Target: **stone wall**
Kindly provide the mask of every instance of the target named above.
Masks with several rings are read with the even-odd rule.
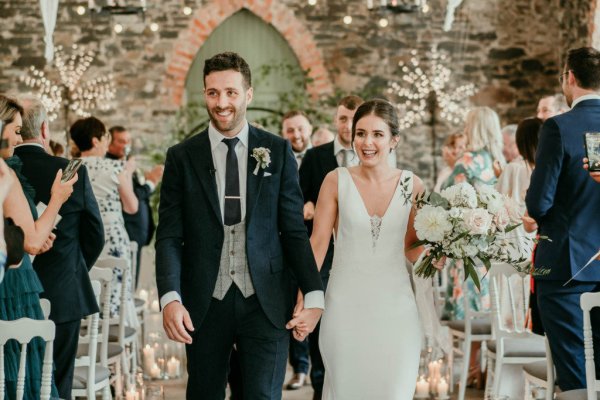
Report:
[[[175,74],[169,68],[176,64],[182,48],[189,48],[192,38],[197,49],[202,43],[202,37],[194,32],[194,21],[215,24],[225,8],[235,9],[244,6],[251,10],[266,9],[262,18],[271,23],[289,40],[301,60],[304,44],[323,78],[317,90],[328,91],[331,87],[351,92],[368,88],[377,94],[388,79],[398,77],[397,62],[407,58],[413,48],[423,53],[435,45],[449,52],[452,58],[450,65],[456,85],[472,81],[479,90],[472,100],[474,104],[491,106],[499,112],[503,123],[513,123],[534,112],[537,100],[541,95],[559,91],[557,77],[565,49],[590,43],[597,0],[464,0],[457,12],[453,29],[446,33],[442,29],[446,0],[430,0],[431,12],[425,15],[407,14],[389,15],[390,25],[384,29],[378,26],[379,15],[366,9],[366,0],[318,0],[317,6],[309,6],[305,0],[150,0],[145,23],[136,17],[115,18],[80,16],[74,10],[85,1],[60,1],[55,40],[56,45],[86,44],[98,52],[89,76],[112,73],[117,85],[117,102],[115,110],[97,114],[109,124],[124,124],[143,136],[147,143],[160,143],[170,132],[177,103],[172,89],[185,78],[185,64]],[[5,0],[0,3],[3,27],[0,37],[0,91],[22,91],[25,87],[17,81],[29,65],[44,67],[43,26],[37,0]],[[427,178],[432,174],[431,129],[425,125],[407,130],[398,157],[400,165],[414,169]],[[438,142],[448,133],[458,128],[443,125],[436,127]],[[191,16],[183,15],[182,8],[185,3],[194,10]],[[117,35],[112,28],[117,21],[126,28]],[[341,20],[346,14],[354,17],[351,25],[345,25]],[[148,27],[150,21],[159,23],[159,32],[153,32]],[[60,118],[53,126],[56,132],[64,126]],[[212,8],[215,16],[210,19],[205,11]]]

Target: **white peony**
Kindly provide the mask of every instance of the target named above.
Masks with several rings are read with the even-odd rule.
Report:
[[[465,213],[465,217],[464,221],[467,228],[470,234],[487,234],[492,222],[492,217],[485,209],[479,208],[468,210]]]
[[[452,225],[448,220],[447,212],[443,208],[429,205],[425,205],[417,214],[415,217],[414,225],[417,235],[420,240],[427,240],[431,242],[439,242],[443,240],[445,235],[452,231]]]
[[[451,186],[441,192],[440,195],[445,198],[449,202],[452,207],[462,207],[473,208],[477,207],[477,194],[474,188],[469,183],[463,182],[458,184]]]

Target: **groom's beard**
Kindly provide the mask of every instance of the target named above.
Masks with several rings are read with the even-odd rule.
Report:
[[[210,119],[213,125],[218,131],[223,133],[232,131],[239,127],[240,125],[245,119],[246,101],[240,105],[240,110],[243,110],[243,112],[238,112],[236,108],[232,106],[224,108],[216,107],[211,109],[207,108],[207,110]],[[226,118],[222,118],[217,114],[222,112],[231,112]]]

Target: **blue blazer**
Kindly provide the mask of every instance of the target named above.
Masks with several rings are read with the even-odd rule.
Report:
[[[303,199],[298,180],[297,164],[289,143],[280,137],[250,126],[246,201],[246,246],[249,269],[259,303],[270,321],[278,328],[283,328],[291,317],[295,296],[291,288],[291,273],[295,277],[303,293],[323,289],[303,220]],[[218,197],[209,137],[207,130],[168,149],[162,185],[156,243],[156,274],[159,297],[173,290],[180,294],[195,326],[200,326],[208,310],[218,275],[224,232]],[[271,164],[265,169],[259,169],[257,175],[253,174],[257,161],[251,156],[253,149],[258,147],[270,148]]]
[[[526,203],[529,214],[538,222],[540,234],[549,237],[552,241],[540,241],[535,256],[535,267],[551,269],[547,276],[539,276],[539,279],[566,281],[578,272],[600,247],[600,185],[591,179],[588,172],[584,170],[582,160],[585,156],[584,132],[600,132],[600,100],[591,99],[580,102],[570,111],[547,120],[541,128],[540,139],[536,155],[536,163],[526,197]],[[600,261],[594,261],[586,270],[577,276],[576,281],[587,282],[600,281]]]

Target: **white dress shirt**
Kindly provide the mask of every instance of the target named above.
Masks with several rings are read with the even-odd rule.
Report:
[[[594,94],[588,94],[579,97],[572,102],[571,109],[573,108],[579,103],[583,101],[588,100],[595,99],[600,100],[600,95]]]
[[[223,135],[210,123],[208,131],[215,174],[220,209],[222,219],[224,214],[225,176],[226,161],[228,146],[221,140],[232,138]],[[236,136],[239,140],[235,147],[236,156],[238,160],[240,197],[241,207],[241,216],[242,220],[245,218],[246,206],[247,171],[248,157],[248,144],[249,126],[247,121],[243,128]],[[305,294],[304,305],[305,308],[317,308],[324,309],[324,291],[313,291]],[[163,309],[168,304],[173,301],[177,301],[181,302],[181,296],[175,291],[171,291],[162,296],[160,300],[160,304]]]

